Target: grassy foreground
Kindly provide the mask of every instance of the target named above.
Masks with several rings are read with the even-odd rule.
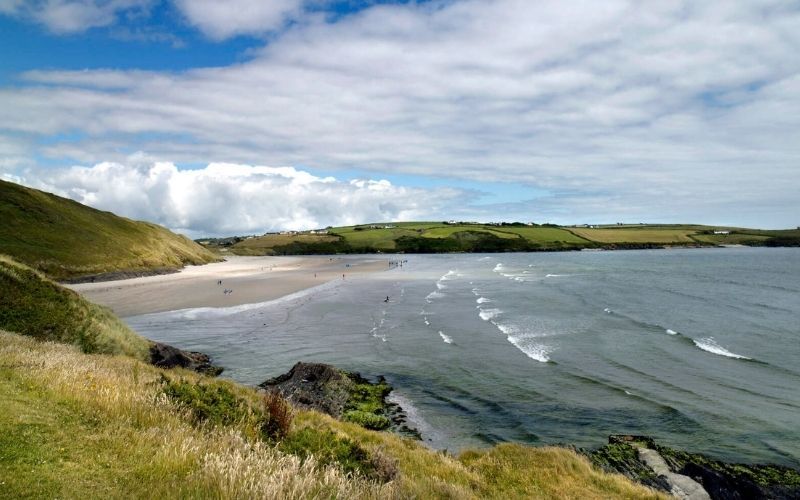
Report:
[[[57,280],[121,271],[136,272],[167,268],[179,268],[189,264],[202,264],[219,260],[215,255],[189,239],[155,224],[135,221],[91,208],[68,199],[0,180],[0,253],[9,255]]]
[[[693,225],[624,225],[579,227],[512,223],[494,224],[427,222],[406,222],[402,223],[383,223],[331,228],[324,234],[305,232],[286,234],[267,234],[259,237],[243,238],[239,237],[201,240],[212,250],[241,255],[280,255],[393,252],[404,253],[492,252],[517,251],[521,252],[596,249],[610,249],[734,245],[765,246],[800,246],[800,230],[763,230]]]
[[[0,498],[50,497],[75,498],[123,497],[298,498],[505,498],[534,497],[557,498],[661,498],[657,494],[618,475],[610,475],[593,468],[586,459],[567,449],[535,448],[507,444],[454,457],[428,450],[415,441],[337,421],[320,413],[296,410],[288,433],[267,439],[256,415],[263,411],[263,397],[250,389],[184,371],[166,372],[126,356],[83,354],[73,347],[0,332],[0,469]],[[198,418],[197,406],[175,397],[173,387],[184,386],[212,386],[214,393],[228,394],[223,410],[237,408],[236,418]]]

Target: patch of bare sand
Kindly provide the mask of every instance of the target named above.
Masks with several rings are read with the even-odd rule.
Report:
[[[187,267],[177,273],[113,281],[67,285],[92,302],[110,307],[118,315],[123,317],[149,313],[197,307],[223,307],[268,301],[334,280],[346,279],[351,275],[388,269],[388,261],[384,258],[359,256],[333,257],[249,257],[229,256],[225,262]],[[226,289],[233,292],[224,293]]]

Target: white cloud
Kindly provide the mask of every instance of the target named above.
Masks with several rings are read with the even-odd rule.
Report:
[[[117,20],[119,15],[125,12],[141,12],[145,10],[152,4],[154,0],[6,0],[0,0],[0,13],[31,19],[44,25],[51,31],[55,33],[70,33],[81,32],[91,28],[113,25]]]
[[[246,63],[184,72],[30,72],[27,86],[0,89],[0,128],[28,138],[57,137],[40,146],[30,146],[29,154],[88,163],[122,161],[136,149],[180,163],[232,162],[254,164],[307,165],[319,170],[356,169],[384,173],[455,177],[477,181],[516,182],[558,194],[548,205],[554,213],[582,215],[591,207],[601,220],[629,210],[643,219],[654,219],[679,207],[685,220],[708,220],[712,213],[733,214],[762,213],[762,225],[795,225],[800,202],[795,192],[800,180],[800,14],[795,2],[774,0],[712,3],[622,0],[577,2],[512,0],[460,1],[372,7],[331,24],[314,18],[284,31]],[[84,133],[85,140],[58,141],[57,133]],[[781,206],[771,221],[767,207]]]
[[[68,197],[85,204],[136,219],[153,221],[192,236],[258,234],[272,230],[318,228],[330,225],[345,225],[374,221],[409,220],[425,219],[435,214],[447,212],[447,207],[463,199],[465,192],[451,189],[424,189],[395,186],[385,180],[358,179],[347,182],[330,177],[323,178],[289,167],[273,167],[215,163],[196,170],[180,170],[172,163],[155,161],[143,156],[133,156],[124,163],[103,162],[90,167],[76,167],[27,173],[22,182],[31,186]]]
[[[195,26],[210,37],[219,40],[242,34],[260,34],[282,28],[287,21],[299,15],[303,8],[303,0],[228,0],[224,1],[214,0],[175,0],[176,5],[184,15],[189,23]]]

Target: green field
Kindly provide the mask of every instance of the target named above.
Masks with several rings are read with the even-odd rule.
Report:
[[[292,235],[269,235],[243,240],[227,246],[225,251],[241,255],[356,253],[396,252],[403,253],[491,252],[510,251],[542,251],[596,249],[647,248],[675,246],[759,245],[772,246],[796,246],[800,240],[800,230],[759,230],[736,228],[719,228],[697,225],[611,225],[592,227],[556,226],[548,225],[455,223],[433,222],[403,222],[399,223],[380,223],[330,228],[326,236],[303,233]],[[730,234],[714,234],[715,230],[727,230]]]
[[[187,264],[201,264],[219,260],[214,254],[187,238],[155,224],[135,221],[85,206],[68,199],[0,180],[0,252],[43,272],[53,279],[64,279],[117,271],[146,271],[158,268],[179,268]]]
[[[339,241],[337,236],[309,234],[299,234],[295,235],[289,234],[270,234],[259,237],[247,239],[236,244],[236,254],[241,255],[263,255],[278,247],[289,245],[293,243],[310,244],[314,244]]]
[[[683,244],[696,242],[691,236],[697,232],[695,229],[685,228],[652,228],[645,226],[646,227],[616,228],[611,228],[607,229],[603,228],[594,229],[586,228],[571,228],[568,230],[575,235],[590,241],[601,243],[647,243],[670,244]]]

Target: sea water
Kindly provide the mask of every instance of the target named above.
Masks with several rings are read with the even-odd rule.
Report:
[[[272,302],[227,308],[199,308],[125,318],[143,336],[209,354],[226,369],[224,376],[251,385],[287,371],[297,360],[326,362],[370,376],[383,375],[396,387],[395,394],[431,446],[453,450],[508,441],[536,444],[568,443],[583,447],[599,447],[611,433],[647,434],[668,445],[729,460],[800,465],[800,249],[734,248],[600,252],[431,255],[403,255],[404,267],[335,281]]]

